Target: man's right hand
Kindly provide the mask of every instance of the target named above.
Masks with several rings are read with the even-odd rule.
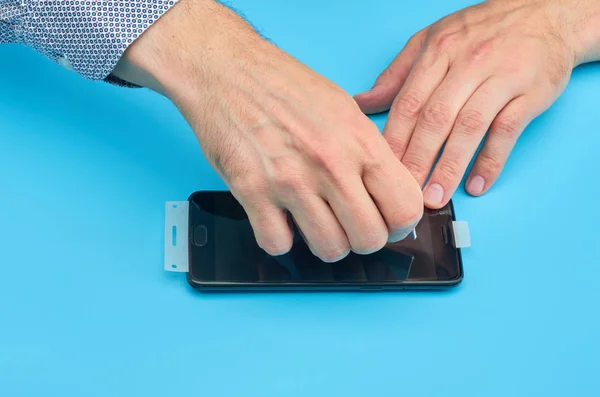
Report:
[[[302,232],[312,252],[324,261],[332,262],[344,258],[350,250],[363,255],[379,250],[389,241],[400,241],[412,231],[422,216],[423,204],[420,186],[395,156],[374,124],[363,114],[352,98],[335,85],[258,36],[254,30],[233,12],[211,0],[183,0],[132,44],[114,72],[119,77],[162,93],[175,103],[195,131],[205,155],[247,212],[259,245],[272,256],[290,251],[293,236],[289,221],[289,213]]]

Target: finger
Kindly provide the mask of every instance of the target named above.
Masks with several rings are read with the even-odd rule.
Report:
[[[299,229],[312,253],[325,262],[335,262],[340,260],[347,256],[350,251],[350,246],[344,230],[329,206],[324,200],[317,196],[301,197],[295,205],[289,209]]]
[[[276,256],[285,254],[291,250],[293,239],[293,234],[288,222],[288,215],[285,211],[268,202],[258,204],[242,203],[245,209],[254,232],[257,243],[262,249],[270,255]]]
[[[423,108],[435,90],[440,84],[448,72],[449,62],[447,55],[443,54],[437,54],[432,51],[426,51],[421,54],[402,88],[392,104],[387,122],[383,134],[392,150],[398,159],[402,159],[408,145],[417,122]]]
[[[393,102],[409,74],[426,38],[428,29],[425,29],[412,36],[399,54],[377,79],[373,87],[369,90],[355,96],[355,100],[363,112],[367,114],[379,113],[388,110]]]
[[[345,183],[341,183],[333,189],[326,192],[326,198],[344,230],[350,244],[352,251],[359,254],[368,254],[377,251],[383,247],[387,241],[388,237],[388,231],[385,223],[380,213],[364,185],[359,175],[357,175],[356,179],[344,178]]]
[[[485,80],[483,71],[468,70],[458,66],[453,68],[432,95],[421,113],[405,153],[401,161],[409,170],[421,186],[424,184],[443,145],[450,133],[459,112],[472,95]]]
[[[479,196],[486,192],[498,178],[517,140],[526,126],[546,108],[540,107],[539,103],[546,103],[545,98],[537,98],[525,95],[514,99],[498,114],[492,123],[485,142],[474,163],[466,184],[466,191],[473,196]]]
[[[385,148],[379,156],[379,161],[367,165],[363,172],[363,183],[382,216],[388,229],[388,241],[393,242],[403,240],[415,228],[423,213],[423,202],[421,188],[406,168],[395,157],[389,148]],[[382,141],[382,145],[386,145],[386,143]]]
[[[424,197],[425,205],[430,208],[440,208],[447,204],[458,186],[471,160],[494,119],[503,108],[516,96],[518,87],[503,79],[491,78],[486,81],[471,97],[459,113],[453,128],[445,145],[441,156],[434,169],[424,190]]]

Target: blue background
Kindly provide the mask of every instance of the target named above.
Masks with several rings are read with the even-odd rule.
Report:
[[[484,198],[469,198],[461,189],[455,197],[457,215],[471,224],[473,247],[464,253],[466,279],[458,289],[447,293],[204,295],[191,291],[182,275],[162,272],[164,201],[184,199],[195,190],[225,187],[203,158],[191,130],[168,101],[146,90],[129,90],[86,81],[18,45],[0,47],[0,396],[132,396],[136,395],[271,396],[361,396],[384,395],[435,396],[598,396],[600,392],[600,265],[599,156],[600,64],[577,68],[568,89],[553,107],[526,130],[497,185]],[[317,0],[279,1],[238,0],[233,3],[276,43],[353,94],[367,88],[415,31],[470,3],[466,1]],[[385,119],[375,118],[381,128]]]

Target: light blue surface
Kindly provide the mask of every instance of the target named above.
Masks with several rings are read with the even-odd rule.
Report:
[[[577,69],[566,92],[551,110],[529,127],[516,148],[500,181],[486,197],[474,199],[459,191],[454,199],[459,217],[470,222],[474,247],[464,252],[466,278],[461,287],[449,293],[233,295],[205,296],[190,290],[183,276],[163,273],[163,201],[185,199],[194,190],[225,187],[204,160],[190,130],[171,104],[146,90],[128,90],[82,80],[21,47],[2,46],[0,56],[0,396],[302,396],[600,396],[600,209],[600,127],[600,64]],[[467,1],[318,0],[276,1],[239,0],[234,3],[275,42],[352,93],[366,89],[412,33],[448,13],[467,5]]]

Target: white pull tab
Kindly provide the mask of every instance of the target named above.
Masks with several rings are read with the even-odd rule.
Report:
[[[471,246],[471,242],[470,231],[469,227],[468,222],[464,221],[453,221],[452,223],[454,242],[454,246],[457,248],[467,248]]]
[[[168,201],[165,207],[165,239],[164,262],[164,270],[171,272],[189,272],[188,248],[189,208],[189,201]]]

